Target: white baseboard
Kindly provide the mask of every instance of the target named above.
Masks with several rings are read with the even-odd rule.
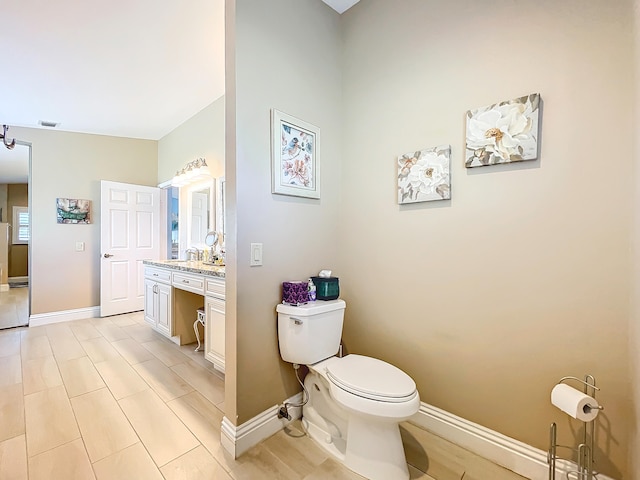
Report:
[[[281,405],[275,405],[242,424],[236,427],[226,416],[223,418],[221,430],[221,443],[225,450],[231,454],[236,459],[245,452],[265,439],[273,435],[283,428],[292,421],[300,418],[301,414],[301,407],[289,407],[288,412],[292,420],[278,418],[278,411]],[[302,391],[286,400],[287,403],[292,403],[297,404],[302,402]]]
[[[33,327],[56,323],[91,318],[96,318],[100,316],[100,307],[98,306],[86,308],[46,313],[42,314],[31,314],[29,320],[29,326]]]
[[[541,450],[459,417],[438,408],[421,402],[420,411],[413,417],[409,421],[449,441],[531,480],[547,480],[549,476],[549,469],[547,463],[547,452]],[[575,471],[577,467],[575,463],[559,458],[556,462],[556,478],[565,480],[567,471]],[[598,480],[614,480],[599,473]]]
[[[29,281],[29,276],[17,276],[13,277],[8,277],[9,283],[12,281],[17,282],[25,282]]]

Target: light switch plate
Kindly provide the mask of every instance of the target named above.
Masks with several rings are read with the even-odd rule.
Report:
[[[263,243],[251,243],[250,266],[261,266],[263,261]]]
[[[78,252],[84,251],[85,250],[85,246],[84,242],[76,242],[75,246],[75,250]]]

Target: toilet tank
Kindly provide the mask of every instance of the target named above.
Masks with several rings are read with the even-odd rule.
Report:
[[[339,350],[346,304],[342,299],[336,300],[311,302],[301,306],[294,306],[282,304],[277,305],[278,319],[278,334],[281,358],[287,362],[305,365],[310,365],[335,355]]]

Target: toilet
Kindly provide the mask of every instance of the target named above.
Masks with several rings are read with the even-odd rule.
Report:
[[[278,334],[281,357],[284,361],[309,367],[304,383],[308,398],[302,409],[302,423],[308,435],[318,444],[351,470],[371,480],[408,480],[409,474],[398,424],[412,416],[419,410],[420,400],[415,383],[406,373],[394,366],[378,359],[352,354],[338,358],[346,303],[340,299],[328,301],[318,301],[299,306],[279,304],[276,309],[278,313]]]

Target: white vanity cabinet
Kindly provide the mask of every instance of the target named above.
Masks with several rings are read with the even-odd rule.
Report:
[[[214,368],[224,373],[225,369],[225,290],[224,267],[204,265],[200,262],[144,261],[145,265],[145,320],[155,329],[179,345],[196,343],[194,324],[197,318],[197,310],[204,307],[206,314],[204,332],[204,357],[213,364]]]
[[[171,336],[172,297],[171,280],[171,273],[162,269],[146,267],[145,272],[144,286],[145,288],[144,318],[153,328],[167,337]]]
[[[214,367],[224,373],[225,369],[225,283],[223,279],[209,278],[205,278],[205,290],[206,294],[205,299],[206,323],[205,334],[205,358],[214,364]]]

